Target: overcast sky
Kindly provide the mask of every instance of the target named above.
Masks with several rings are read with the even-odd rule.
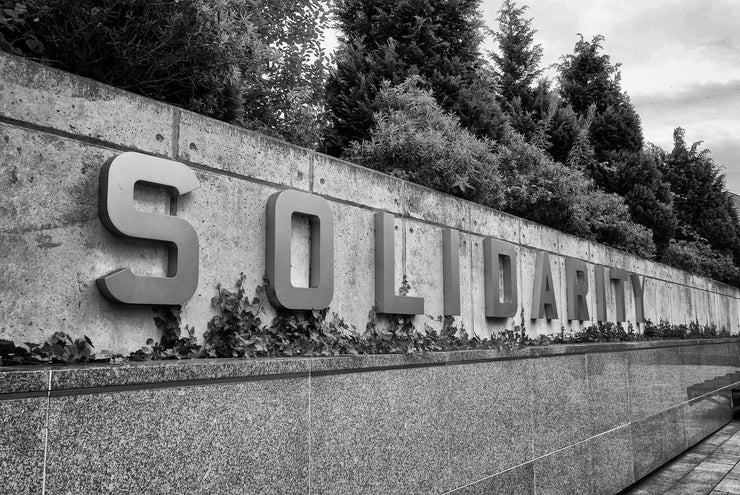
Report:
[[[715,163],[724,167],[729,190],[740,194],[740,0],[531,0],[517,3],[529,5],[528,17],[533,18],[533,26],[537,31],[536,42],[541,44],[544,50],[543,67],[558,61],[561,55],[572,52],[579,32],[588,39],[597,34],[605,35],[604,52],[610,55],[612,63],[621,62],[622,86],[628,93],[642,120],[645,139],[671,151],[673,128],[680,126],[686,129],[687,142],[704,141],[703,146],[711,150]],[[486,23],[490,28],[497,28],[496,19],[501,0],[483,0],[482,6]],[[329,47],[337,46],[332,33],[327,33]],[[489,40],[487,50],[493,49],[493,42]],[[554,70],[547,73],[554,77]]]
[[[588,39],[597,34],[605,35],[604,50],[614,63],[621,62],[622,86],[628,93],[642,120],[645,139],[671,151],[673,129],[678,126],[685,128],[688,143],[702,140],[717,164],[724,166],[729,190],[740,194],[740,0],[531,0],[517,3],[529,5],[528,17],[532,17],[537,40],[544,48],[543,66],[556,62],[562,54],[572,53],[579,31]],[[501,2],[497,0],[484,0],[483,7],[486,22],[492,29],[496,27],[495,18]]]

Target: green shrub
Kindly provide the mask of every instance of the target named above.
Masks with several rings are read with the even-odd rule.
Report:
[[[571,168],[553,160],[541,149],[527,142],[518,134],[514,134],[508,143],[500,146],[495,160],[504,177],[502,209],[511,213],[583,238],[595,240],[646,258],[654,258],[655,248],[650,230],[630,220],[629,210],[622,197],[595,189],[592,182],[586,178],[580,170]]]
[[[395,87],[385,84],[378,95],[380,111],[376,113],[370,139],[351,143],[346,154],[347,158],[361,165],[400,177],[437,190],[494,206],[499,203],[500,185],[489,143],[476,137],[470,132],[462,128],[457,117],[442,110],[430,91],[423,88],[424,81],[419,77],[412,77]]]
[[[623,197],[613,193],[606,193],[600,190],[592,190],[580,198],[578,209],[584,217],[593,238],[599,242],[612,246],[648,259],[654,259],[656,252],[656,247],[653,240],[653,234],[650,229],[631,220],[629,209]]]
[[[730,252],[723,253],[713,248],[703,240],[689,240],[671,241],[662,259],[663,262],[674,267],[734,285],[740,284],[740,268],[734,265],[733,257]]]
[[[588,193],[590,185],[581,173],[552,160],[539,148],[525,141],[520,134],[514,134],[506,144],[498,146],[494,159],[502,174],[504,186],[502,209],[515,215],[574,234],[590,238],[585,212],[578,209],[580,197]]]
[[[424,88],[425,81],[417,75],[396,86],[386,83],[378,95],[378,105],[381,110],[375,114],[375,122],[368,140],[354,142],[348,147],[347,158],[362,165],[410,180],[433,189],[452,194],[582,237],[599,241],[648,258],[654,257],[655,247],[649,230],[631,221],[628,208],[621,197],[597,190],[581,171],[552,160],[542,149],[526,141],[517,132],[510,132],[505,142],[497,143],[479,138],[461,127],[458,117],[442,110],[429,90]]]
[[[649,320],[645,323],[644,334],[645,339],[652,340],[700,339],[705,338],[727,337],[731,335],[729,331],[725,328],[718,328],[716,324],[712,323],[705,325],[700,324],[698,321],[693,321],[688,324],[672,324],[662,319],[657,325]]]

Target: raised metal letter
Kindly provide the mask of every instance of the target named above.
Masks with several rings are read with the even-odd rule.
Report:
[[[460,273],[459,250],[459,235],[458,231],[448,228],[443,230],[443,283],[444,305],[444,316],[460,315],[461,311],[460,296]]]
[[[375,216],[375,283],[376,309],[378,313],[415,315],[424,313],[424,299],[419,297],[399,296],[395,295],[394,280],[395,276],[394,227],[393,215],[383,212],[377,212]]]
[[[568,257],[565,261],[566,275],[566,288],[568,311],[568,320],[574,320],[585,321],[590,319],[586,297],[589,289],[587,267],[584,261]]]
[[[268,200],[267,211],[266,274],[269,280],[268,295],[273,306],[296,310],[323,309],[329,306],[333,298],[334,278],[333,213],[327,201],[321,197],[307,193],[293,190],[285,190],[274,194]],[[294,287],[291,281],[291,223],[293,214],[309,217],[311,231],[311,241],[309,273],[309,287]]]
[[[108,300],[125,304],[175,305],[185,303],[197,289],[199,265],[199,245],[196,231],[190,223],[179,217],[141,212],[134,208],[134,185],[138,182],[164,187],[174,196],[187,194],[199,187],[199,182],[194,172],[187,166],[178,162],[133,152],[125,152],[103,165],[100,178],[99,214],[102,222],[109,231],[123,237],[161,241],[168,243],[169,256],[167,277],[147,277],[134,275],[129,268],[120,269],[96,280],[99,290]]]
[[[623,270],[615,268],[609,268],[609,275],[610,281],[615,281],[615,292],[614,294],[616,302],[616,322],[622,322],[626,321],[625,310],[624,282],[628,279],[628,273]]]
[[[598,264],[595,268],[595,282],[596,288],[595,292],[596,298],[597,320],[599,322],[607,322],[607,305],[606,290],[605,267]]]
[[[486,317],[511,317],[516,315],[518,306],[517,273],[517,256],[514,246],[509,243],[487,237],[484,241],[484,270],[485,304]],[[502,280],[503,287],[499,286]],[[501,297],[503,294],[503,302]]]
[[[548,319],[558,319],[557,305],[554,291],[554,287],[548,253],[542,251],[537,253],[535,275],[533,292],[532,313],[532,319],[540,319],[544,317]]]
[[[640,281],[640,276],[634,273],[630,273],[630,277],[632,284],[633,291],[635,303],[636,323],[641,323],[645,322],[644,313],[644,297],[643,299],[644,288]]]

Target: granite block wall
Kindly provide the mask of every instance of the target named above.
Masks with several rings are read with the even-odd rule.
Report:
[[[214,313],[211,302],[217,284],[231,286],[243,271],[248,289],[260,285],[265,270],[266,202],[273,193],[290,188],[322,196],[332,207],[335,225],[335,293],[330,309],[362,331],[374,302],[374,213],[384,211],[395,215],[396,287],[405,274],[411,287],[409,295],[425,297],[425,315],[416,316],[416,326],[434,325],[443,312],[442,229],[450,227],[460,232],[462,310],[457,322],[481,338],[521,322],[520,317],[489,319],[484,314],[483,241],[488,236],[513,243],[518,254],[518,298],[528,332],[533,336],[593,324],[566,319],[565,256],[585,260],[593,287],[593,266],[604,265],[636,272],[644,285],[645,316],[654,321],[715,323],[737,333],[740,289],[692,275],[542,226],[227,124],[5,54],[0,54],[0,211],[0,339],[40,342],[61,329],[76,338],[87,334],[98,348],[126,354],[158,335],[150,307],[127,307],[109,302],[99,293],[94,280],[119,268],[130,267],[136,275],[162,276],[166,273],[167,253],[164,244],[113,236],[101,223],[98,212],[99,171],[105,162],[123,152],[135,151],[183,162],[195,171],[201,188],[177,199],[176,214],[193,225],[200,239],[200,275],[197,293],[183,305],[183,324],[193,325],[200,336]],[[539,250],[549,252],[560,319],[531,319],[534,263]],[[308,223],[294,221],[293,283],[306,285],[308,277]],[[160,189],[138,185],[135,194],[137,209],[162,214],[170,213],[169,197]],[[631,281],[626,282],[627,320],[635,321]],[[615,320],[615,301],[609,292],[608,319]],[[587,295],[592,314],[596,314],[594,290]],[[266,321],[274,314],[268,306]]]
[[[467,351],[414,356],[386,355],[331,358],[300,358],[133,363],[113,366],[73,366],[51,369],[0,368],[0,486],[5,494],[131,493],[148,494],[467,494],[616,494],[727,423],[732,417],[731,389],[740,388],[739,337],[706,341],[650,342],[557,346],[509,351]]]

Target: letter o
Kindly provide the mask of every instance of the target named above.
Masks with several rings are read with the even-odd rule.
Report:
[[[333,297],[334,281],[334,248],[333,213],[327,201],[320,196],[293,190],[285,190],[272,195],[268,200],[267,213],[266,272],[269,283],[267,294],[272,304],[277,307],[296,310],[324,309],[330,305]],[[309,287],[294,287],[291,281],[291,221],[294,214],[309,217],[311,232],[311,245]]]

